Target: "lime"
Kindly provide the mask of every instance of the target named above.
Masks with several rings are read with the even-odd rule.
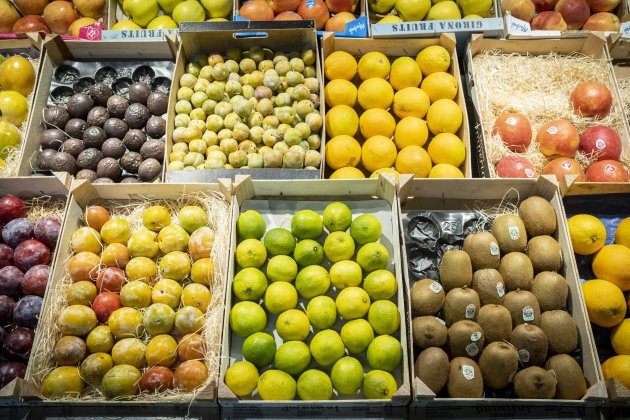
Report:
[[[346,356],[336,361],[331,370],[331,377],[333,385],[339,394],[346,395],[356,394],[361,387],[364,377],[364,370],[360,362],[355,358],[348,356]]]
[[[306,310],[306,314],[310,322],[314,327],[322,330],[330,328],[337,322],[337,315],[336,306],[333,299],[327,296],[317,296],[309,301]]]
[[[252,267],[248,267],[243,269],[236,274],[233,281],[233,291],[235,296],[242,300],[257,301],[264,295],[268,285],[267,280],[263,272],[256,268]]]
[[[369,399],[391,399],[396,392],[398,388],[396,381],[390,373],[382,370],[373,370],[366,374],[363,381],[363,392],[365,397]]]
[[[324,210],[323,215],[323,221],[324,225],[329,232],[340,231],[345,231],[350,227],[352,220],[352,213],[350,209],[346,204],[339,202],[330,203]]]
[[[296,340],[303,341],[308,335],[310,331],[310,324],[309,319],[304,312],[296,309],[290,309],[283,312],[278,316],[276,323],[276,329],[279,336],[285,341]]]
[[[317,213],[311,210],[301,210],[295,213],[291,221],[291,232],[299,239],[318,239],[323,232],[323,224],[322,217]]]
[[[303,267],[311,265],[318,265],[323,262],[324,254],[322,247],[319,243],[310,239],[306,239],[299,242],[295,248],[293,256],[295,260],[299,265]]]
[[[345,354],[345,348],[342,339],[336,331],[328,329],[319,332],[312,338],[310,345],[310,350],[313,357],[318,364],[322,366],[329,366],[333,364]]]
[[[327,374],[321,371],[314,369],[310,369],[301,374],[297,382],[297,393],[301,400],[330,400],[332,397],[333,389],[331,380]]]
[[[354,256],[355,248],[355,243],[351,236],[345,232],[337,231],[329,234],[324,241],[324,253],[327,259],[333,263],[344,260],[349,260]]]
[[[274,314],[279,314],[287,310],[295,308],[298,302],[298,295],[296,289],[291,283],[285,282],[276,282],[267,287],[264,300],[265,306],[268,311]]]
[[[388,300],[379,300],[374,302],[373,302],[369,309],[368,316],[368,320],[376,334],[380,335],[391,334],[397,331],[400,325],[400,315],[397,305]]]
[[[225,383],[228,387],[236,396],[241,397],[249,396],[256,388],[259,377],[257,368],[251,363],[247,361],[238,361],[227,369],[224,379]]]
[[[308,367],[311,361],[311,355],[308,345],[301,341],[287,341],[278,348],[275,355],[274,362],[276,368],[292,375],[298,375]]]
[[[389,260],[389,254],[386,248],[381,244],[374,242],[363,245],[358,251],[356,260],[366,274],[386,267]]]
[[[238,235],[242,239],[261,239],[265,233],[266,229],[266,222],[261,214],[254,210],[247,210],[239,215],[236,226]]]
[[[280,370],[272,369],[264,372],[258,379],[258,392],[262,400],[294,400],[296,393],[296,381],[292,376]]]
[[[351,321],[350,321],[343,326],[340,334],[345,346],[350,353],[358,354],[364,352],[368,347],[374,338],[374,332],[369,322],[364,319],[356,319]]]
[[[372,272],[364,279],[363,287],[367,292],[372,300],[390,299],[397,293],[397,281],[394,275],[388,270],[381,269]],[[331,281],[332,279],[332,268],[331,270]]]
[[[375,242],[379,239],[382,232],[382,228],[381,223],[375,216],[367,214],[362,214],[352,221],[350,228],[350,234],[355,241],[361,246],[370,242]]]
[[[294,259],[289,256],[282,255],[278,255],[271,258],[268,262],[266,272],[269,281],[274,282],[278,281],[293,282],[298,272],[298,266]]]
[[[142,215],[143,219],[143,225],[148,229],[155,232],[159,232],[163,228],[171,224],[171,217],[169,211],[165,207],[161,206],[151,206],[144,211]]]
[[[274,337],[267,333],[263,332],[256,332],[247,337],[243,343],[242,350],[243,357],[248,361],[260,368],[271,364],[274,358],[276,350],[276,345]]]
[[[267,317],[263,308],[254,302],[244,301],[235,304],[231,309],[229,319],[232,330],[239,336],[244,338],[254,333],[264,330],[267,322]]]
[[[281,255],[290,255],[293,251],[296,245],[296,241],[292,233],[286,229],[282,228],[274,228],[267,232],[264,238],[264,244],[270,256]]]
[[[263,244],[258,239],[247,239],[238,244],[236,251],[236,260],[238,265],[244,268],[253,267],[259,268],[265,263],[267,256],[267,250]]]
[[[367,350],[367,359],[370,366],[374,369],[378,369],[391,372],[400,364],[402,357],[402,348],[400,342],[395,338],[389,335],[380,335],[371,342]]]
[[[356,262],[349,260],[341,260],[332,265],[329,273],[333,286],[339,290],[341,290],[347,287],[356,286],[360,286],[362,279],[362,269]]]
[[[312,298],[316,296],[323,295],[327,292],[330,286],[330,278],[328,273],[325,268],[317,265],[312,265],[304,268],[297,274],[295,285],[298,292],[301,297],[308,299]]]
[[[370,308],[370,298],[366,291],[358,287],[348,287],[340,291],[335,301],[337,310],[340,316],[345,320],[351,320],[361,318],[365,316]]]

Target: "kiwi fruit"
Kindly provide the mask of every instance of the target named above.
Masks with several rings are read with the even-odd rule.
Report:
[[[414,344],[420,348],[436,347],[440,347],[445,345],[447,341],[447,327],[437,318],[433,316],[421,316],[413,319],[412,324],[412,332]]]
[[[439,268],[440,281],[443,287],[448,291],[459,287],[470,286],[472,281],[472,266],[470,258],[466,252],[452,249],[447,251],[442,257]]]
[[[446,384],[448,377],[450,365],[448,355],[440,347],[429,347],[421,352],[418,356],[415,363],[415,376],[419,378],[430,390],[437,394],[441,391]]]
[[[552,237],[547,235],[546,235],[533,237],[528,243],[528,255],[531,261],[535,273],[546,271],[558,272],[562,267],[562,255],[559,243]]]
[[[146,182],[151,181],[159,176],[159,175],[162,170],[162,166],[160,162],[152,158],[150,158],[142,161],[138,168],[138,176],[141,181]]]
[[[505,286],[501,274],[495,269],[482,269],[477,271],[473,274],[472,287],[479,295],[481,305],[494,304],[502,304],[505,294]]]
[[[485,338],[485,343],[489,343],[497,341],[505,341],[509,340],[512,329],[512,321],[510,313],[506,308],[500,305],[492,304],[488,304],[482,306],[478,313],[476,321],[481,327],[484,332]]]
[[[128,176],[128,177],[123,178],[119,183],[123,184],[128,183],[140,183],[140,181],[136,178],[132,176]]]
[[[447,345],[449,354],[452,358],[457,357],[469,357],[476,360],[479,356],[484,346],[484,337],[483,330],[479,324],[473,321],[466,320],[456,322],[448,328],[448,341]]]
[[[503,342],[492,342],[485,347],[479,359],[478,364],[484,380],[484,384],[489,387],[497,390],[505,388],[511,383],[519,367],[519,358],[517,350],[511,344]]]
[[[463,288],[457,288],[453,289],[447,293],[442,310],[444,320],[449,327],[454,323],[461,320],[475,320],[480,304],[479,295],[472,289],[465,287]]]
[[[548,347],[550,352],[554,354],[571,353],[577,348],[578,340],[578,333],[577,326],[573,318],[565,310],[553,310],[545,312],[541,315],[540,327],[545,333],[548,339]]]
[[[560,354],[550,357],[544,368],[555,376],[557,383],[555,397],[557,399],[566,399],[575,400],[580,399],[586,394],[587,386],[583,372],[580,366],[574,358],[566,354]]]
[[[533,366],[522,370],[515,375],[514,382],[514,390],[517,396],[522,399],[552,399],[556,392],[556,379],[547,371],[541,367]]]
[[[464,357],[458,357],[450,361],[448,380],[447,383],[448,396],[452,398],[482,398],[484,391],[484,384],[482,375],[479,367],[474,360]]]
[[[540,322],[540,308],[537,299],[531,292],[522,290],[517,290],[507,293],[503,304],[510,312],[512,319],[513,327],[525,323],[530,323],[538,326]]]
[[[473,269],[477,270],[490,268],[494,269],[498,268],[500,260],[500,251],[497,239],[490,232],[482,231],[481,232],[469,234],[464,240],[463,249],[470,257]]]
[[[547,337],[542,329],[532,324],[521,324],[512,331],[509,341],[517,350],[519,354],[519,359],[523,366],[542,366],[547,357],[548,343]]]
[[[540,305],[541,311],[548,311],[562,309],[565,307],[568,294],[568,286],[565,278],[559,274],[554,272],[544,271],[537,274],[534,278],[533,284],[530,291],[535,295]]]
[[[525,250],[527,243],[527,235],[525,227],[519,216],[514,214],[504,214],[495,218],[492,224],[492,233],[497,240],[501,253],[506,254],[510,252],[522,252]]]
[[[92,181],[93,184],[110,184],[115,183],[112,179],[104,177],[100,177],[102,178],[98,178]]]
[[[436,314],[443,306],[445,299],[445,295],[444,288],[437,282],[431,279],[423,279],[414,283],[410,291],[412,313],[419,316]]]
[[[530,290],[533,283],[534,271],[530,258],[525,254],[521,252],[510,252],[502,257],[499,269],[501,275],[507,291],[513,291],[518,289],[523,290]]]
[[[519,206],[519,215],[524,224],[529,237],[533,237],[541,235],[551,235],[555,232],[557,225],[555,209],[548,201],[541,197],[536,196],[532,196],[521,202]]]

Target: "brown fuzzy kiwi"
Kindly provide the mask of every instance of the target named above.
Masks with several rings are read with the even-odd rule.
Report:
[[[514,390],[517,396],[522,399],[552,399],[556,392],[556,380],[549,372],[542,368],[534,366],[522,370],[515,375],[514,382]]]
[[[458,357],[469,357],[476,360],[479,356],[484,346],[484,337],[483,330],[480,325],[473,321],[467,320],[463,320],[454,323],[448,330],[448,352],[451,358]]]
[[[521,290],[517,290],[508,293],[505,297],[503,305],[510,311],[513,327],[525,323],[530,323],[538,326],[540,322],[540,318],[541,314],[539,305],[535,295],[528,291]]]
[[[410,292],[412,310],[413,314],[419,316],[436,314],[443,306],[445,299],[445,292],[443,287],[437,281],[430,279],[423,279],[414,283]]]
[[[484,379],[484,384],[489,387],[495,389],[502,389],[508,386],[511,382],[519,367],[519,358],[517,350],[513,346],[508,343],[502,342],[493,342],[485,347],[479,359],[478,363]]]
[[[485,343],[489,343],[497,341],[505,341],[509,340],[512,329],[512,321],[510,313],[506,308],[500,305],[490,304],[482,306],[478,313],[476,322],[479,324],[484,332],[485,338]]]
[[[452,398],[482,398],[484,391],[483,377],[479,367],[474,360],[463,357],[458,357],[450,361],[448,381],[447,382],[448,395]]]
[[[547,337],[542,329],[534,325],[528,324],[522,324],[514,328],[510,336],[510,342],[517,350],[519,354],[519,360],[525,367],[532,366],[541,366],[546,359],[548,346]]]
[[[448,355],[440,347],[429,347],[421,352],[418,356],[415,362],[415,376],[419,378],[424,384],[436,394],[438,394],[446,384],[448,377],[450,365]]]
[[[519,252],[512,252],[503,256],[499,267],[499,271],[503,279],[505,285],[506,291],[513,291],[518,289],[523,290],[530,290],[533,283],[534,271],[532,264],[529,258],[526,254]]]
[[[543,271],[535,276],[532,287],[530,291],[535,295],[540,305],[541,311],[559,310],[565,308],[568,295],[568,286],[565,278],[557,273],[547,271]]]
[[[535,273],[546,271],[559,272],[562,267],[562,255],[559,243],[552,237],[547,235],[546,235],[543,235],[532,238],[528,243],[528,255],[531,261]]]
[[[578,342],[578,333],[577,326],[573,318],[565,310],[554,310],[545,312],[541,316],[540,328],[545,332],[548,339],[548,345],[550,352],[554,354],[571,353],[577,348]]]
[[[490,268],[495,269],[498,267],[500,259],[500,250],[497,239],[490,232],[484,231],[467,235],[464,241],[463,249],[470,257],[473,268],[475,270]]]
[[[532,196],[521,202],[519,206],[519,214],[526,228],[527,233],[529,237],[533,237],[541,235],[551,235],[555,232],[557,225],[555,208],[545,199],[537,196]]]
[[[421,348],[436,347],[440,347],[446,344],[447,340],[447,327],[434,316],[423,316],[414,318],[412,322],[412,332],[414,344]]]
[[[525,227],[519,216],[514,214],[504,214],[495,218],[492,224],[492,234],[496,237],[502,254],[506,254],[510,252],[522,252],[525,250],[527,243],[527,235]]]
[[[492,304],[502,304],[505,294],[505,286],[501,274],[495,269],[482,269],[477,271],[473,275],[472,287],[479,295],[481,305]]]
[[[462,250],[448,250],[443,256],[439,268],[440,281],[443,287],[448,291],[458,287],[470,286],[472,281],[473,274],[471,261],[469,255]]]
[[[457,288],[453,289],[447,293],[444,305],[442,311],[443,317],[447,327],[458,321],[467,319],[470,320],[475,320],[478,311],[480,307],[480,300],[477,292],[469,288],[465,287],[463,288]]]
[[[559,354],[549,358],[544,368],[554,376],[557,382],[556,391],[554,398],[559,399],[568,399],[575,400],[580,399],[586,394],[587,386],[585,379],[584,374],[580,366],[574,358],[566,354]]]

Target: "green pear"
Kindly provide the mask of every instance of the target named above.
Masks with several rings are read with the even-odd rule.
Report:
[[[424,19],[431,7],[431,0],[397,0],[395,7],[398,14],[405,22],[414,21],[419,21]]]
[[[164,12],[166,14],[171,15],[174,9],[178,4],[186,0],[158,0],[158,3],[160,7]]]
[[[228,17],[233,7],[233,2],[229,0],[201,0],[201,3],[207,12],[210,18],[224,18]]]
[[[172,16],[173,20],[178,24],[182,22],[201,22],[206,19],[205,14],[205,10],[199,2],[195,0],[187,0],[178,4],[173,11]]]
[[[462,10],[463,16],[474,15],[478,15],[483,17],[487,16],[493,2],[492,0],[457,0],[457,4]]]
[[[135,23],[143,27],[147,26],[149,22],[157,16],[159,12],[159,8],[157,0],[124,0],[123,5],[123,9],[126,15],[130,17]]]
[[[369,9],[374,12],[380,14],[386,14],[390,12],[394,7],[396,3],[396,0],[368,0],[369,5]]]

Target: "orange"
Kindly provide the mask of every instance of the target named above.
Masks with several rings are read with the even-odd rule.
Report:
[[[346,105],[337,105],[329,110],[326,114],[325,121],[327,134],[330,136],[344,135],[354,136],[358,130],[359,124],[359,118],[354,109]]]
[[[630,248],[630,216],[620,222],[617,227],[615,235],[615,243]]]
[[[412,116],[408,116],[401,119],[396,126],[394,134],[394,140],[396,145],[399,150],[411,145],[422,146],[425,144],[428,138],[428,130],[426,122],[420,118]]]
[[[597,253],[593,259],[592,268],[594,275],[613,283],[623,291],[630,291],[630,248],[621,245],[614,244],[610,245],[606,245]]]
[[[370,52],[362,56],[358,63],[358,73],[361,80],[366,80],[375,77],[386,79],[390,71],[390,63],[388,58],[383,53],[374,51],[376,52]]]
[[[397,117],[402,118],[409,116],[412,116],[420,118],[425,118],[430,107],[430,100],[428,95],[422,89],[415,87],[407,87],[396,92],[394,96],[393,104],[392,108]]]
[[[413,174],[417,178],[426,178],[429,174],[432,167],[431,159],[428,153],[420,146],[407,146],[400,151],[397,157],[395,167],[398,172],[402,174]]]
[[[611,333],[611,343],[616,353],[620,355],[630,355],[630,319],[624,319],[621,323],[614,328]]]
[[[345,51],[335,51],[327,57],[324,63],[324,69],[325,75],[329,80],[339,79],[352,80],[357,72],[357,63],[354,57]]]
[[[394,133],[396,126],[395,118],[387,111],[379,108],[373,108],[364,112],[359,119],[359,125],[361,133],[366,139],[376,135],[381,135],[390,138]]]
[[[392,63],[391,68],[389,82],[396,91],[409,87],[418,87],[422,79],[422,73],[418,65],[414,59],[410,57],[399,57]]]
[[[355,107],[357,96],[357,87],[351,82],[344,79],[336,79],[327,83],[325,87],[325,99],[326,103],[329,107],[333,107],[337,105],[346,105],[350,107]]]
[[[375,108],[388,109],[394,99],[394,91],[390,83],[380,78],[370,78],[361,83],[358,90],[358,102],[364,110]]]
[[[597,325],[608,328],[618,325],[624,318],[627,310],[625,298],[621,290],[614,284],[605,280],[595,279],[582,284],[582,290],[589,317],[591,322]]]
[[[361,179],[366,177],[359,169],[352,167],[345,167],[337,170],[332,174],[331,173],[330,179]]]
[[[597,217],[587,214],[579,214],[573,216],[567,220],[568,227],[572,245],[575,253],[581,255],[591,255],[598,251],[603,247],[606,240],[606,229],[603,223]]]
[[[602,365],[603,377],[607,380],[613,378],[620,382],[621,384],[630,389],[630,356],[626,355],[619,355],[607,359]]]
[[[366,170],[373,172],[378,169],[391,167],[395,162],[397,154],[397,150],[395,145],[392,140],[384,136],[377,135],[367,139],[363,145],[361,155],[361,161]]]
[[[444,163],[459,167],[464,162],[466,154],[466,149],[462,141],[455,135],[451,133],[441,133],[434,137],[429,144],[428,148],[428,152],[434,164]]]
[[[345,167],[356,167],[361,159],[361,146],[353,137],[346,135],[341,135],[334,137],[326,143],[325,150],[327,163],[330,168],[336,170]]]
[[[456,167],[452,165],[445,163],[439,163],[432,168],[429,174],[428,178],[464,178],[463,173]]]

